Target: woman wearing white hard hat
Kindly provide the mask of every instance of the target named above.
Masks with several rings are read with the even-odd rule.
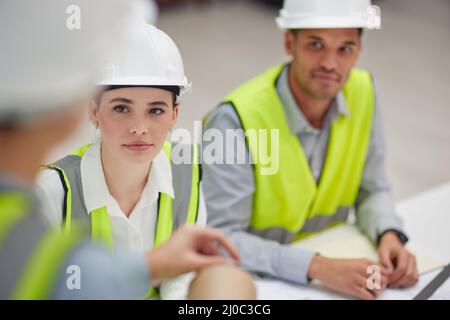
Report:
[[[103,78],[99,83],[102,92],[90,106],[90,119],[100,131],[100,138],[92,144],[84,146],[44,169],[39,180],[39,185],[48,208],[47,216],[55,224],[61,224],[65,230],[70,230],[73,221],[81,222],[91,230],[93,240],[107,244],[114,251],[125,249],[143,252],[164,244],[170,237],[173,231],[185,224],[206,225],[206,211],[203,199],[197,147],[165,142],[166,137],[177,119],[179,112],[178,97],[189,89],[189,84],[185,76],[181,56],[174,42],[165,33],[151,25],[137,23],[126,44],[126,52],[105,63]],[[162,298],[186,298],[191,275],[189,274],[162,284],[160,294]],[[156,297],[156,290],[152,289],[148,297]],[[210,247],[210,253],[218,252],[218,248]],[[154,287],[160,286],[155,282]]]
[[[179,229],[167,243],[159,248],[144,253],[126,252],[112,256],[110,251],[98,245],[92,245],[81,229],[72,225],[70,233],[61,233],[59,228],[51,228],[45,218],[44,212],[34,189],[35,180],[40,164],[54,146],[69,136],[82,119],[83,110],[92,96],[99,63],[115,47],[121,47],[122,32],[128,29],[118,23],[131,16],[130,0],[105,0],[92,2],[88,0],[46,0],[30,11],[34,4],[32,0],[4,0],[0,12],[0,42],[9,44],[0,52],[0,141],[1,149],[0,168],[0,299],[118,299],[141,298],[148,290],[150,279],[167,279],[191,270],[195,270],[225,260],[217,254],[208,255],[204,252],[218,241],[236,258],[237,252],[221,233],[211,229],[191,226]],[[60,14],[75,6],[90,18],[83,21],[83,28],[75,32],[65,29],[67,16]],[[217,270],[215,266],[205,270],[209,274]],[[203,271],[198,280],[203,283]],[[240,273],[240,282],[245,274]]]

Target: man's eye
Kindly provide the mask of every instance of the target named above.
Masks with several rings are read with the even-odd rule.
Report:
[[[165,113],[163,112],[165,111],[160,108],[154,108],[149,111],[150,114],[159,115],[163,113]]]
[[[128,108],[126,106],[122,105],[117,105],[119,106],[116,106],[112,109],[115,111],[119,113],[125,113],[129,112]]]
[[[309,44],[311,48],[315,49],[319,49],[323,47],[322,43],[318,41],[314,41],[316,42],[312,42]]]
[[[349,46],[345,46],[347,47],[343,47],[339,50],[343,53],[351,53],[353,50],[353,48]]]

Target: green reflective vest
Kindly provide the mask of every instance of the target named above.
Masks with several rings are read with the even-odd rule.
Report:
[[[374,104],[374,93],[370,74],[366,71],[353,69],[343,89],[343,93],[349,109],[349,116],[341,115],[331,126],[327,155],[319,184],[315,182],[307,159],[296,135],[290,131],[283,106],[277,92],[275,84],[284,66],[280,65],[269,69],[260,75],[238,88],[226,97],[224,103],[232,103],[241,121],[244,130],[252,129],[261,130],[279,129],[279,170],[275,174],[267,175],[260,174],[265,166],[257,161],[254,165],[254,173],[256,188],[253,198],[253,210],[250,227],[256,230],[282,229],[299,239],[342,220],[342,215],[338,220],[336,216],[339,208],[354,206],[362,176],[371,133]],[[253,159],[259,159],[261,147],[258,143],[258,139],[247,138],[248,148]],[[277,141],[271,141],[270,132],[267,136],[267,150],[273,154],[272,148],[276,147]],[[308,222],[321,220],[317,227],[305,228]]]
[[[74,151],[71,155],[52,165],[46,166],[46,168],[52,169],[58,172],[65,191],[65,199],[63,207],[63,226],[66,231],[71,229],[72,220],[81,220],[88,216],[83,203],[81,183],[76,183],[80,180],[79,168],[80,160],[91,145],[90,143]],[[190,176],[178,182],[190,184],[182,186],[184,190],[189,189],[190,192],[180,193],[179,198],[183,197],[188,199],[177,199],[174,201],[184,200],[185,204],[176,206],[176,215],[182,216],[182,223],[194,224],[197,218],[199,201],[200,168],[198,162],[193,160],[198,158],[198,154],[197,145],[192,145],[192,163],[183,170],[189,169]],[[160,193],[158,201],[158,215],[154,243],[154,247],[158,247],[170,238],[172,231],[178,227],[180,223],[174,224],[174,218],[173,201],[169,194]],[[90,213],[90,225],[92,233],[92,238],[94,241],[101,242],[112,248],[112,231],[108,213],[106,207],[96,209]],[[166,142],[163,147],[164,151],[170,162],[172,153],[172,143]],[[173,172],[176,172],[174,166],[182,166],[171,163]],[[174,179],[177,178],[175,173]],[[73,211],[77,211],[76,215]]]
[[[173,200],[169,194],[159,193],[157,219],[154,242],[154,248],[158,247],[169,239],[173,231],[184,224],[195,224],[198,216],[199,202],[199,188],[201,177],[201,171],[198,159],[198,145],[184,145],[165,142],[163,146],[163,150],[171,163],[174,189],[176,194]],[[66,231],[70,231],[73,220],[83,224],[86,228],[91,230],[92,240],[103,244],[112,249],[113,245],[113,238],[109,215],[106,207],[97,208],[88,215],[84,204],[80,173],[80,162],[91,143],[76,150],[70,155],[45,168],[58,171],[65,192],[65,197],[63,207],[63,227]],[[180,154],[180,150],[191,153],[191,161],[187,164],[177,164],[172,161],[174,153]],[[153,299],[157,296],[155,291],[151,290],[148,297]]]

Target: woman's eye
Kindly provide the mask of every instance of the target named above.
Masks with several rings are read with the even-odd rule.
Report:
[[[163,113],[165,113],[163,112],[165,111],[160,108],[154,108],[149,111],[150,114],[159,115]]]
[[[125,113],[129,112],[128,108],[127,107],[122,105],[117,105],[119,106],[116,106],[112,109],[115,111],[119,113]]]

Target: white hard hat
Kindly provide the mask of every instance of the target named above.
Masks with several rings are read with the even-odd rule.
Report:
[[[110,52],[121,47],[119,43],[124,38],[122,32],[130,21],[135,20],[138,14],[129,0],[40,0],[38,4],[33,0],[1,0],[0,5],[0,122],[20,122],[74,104],[86,98],[93,92],[99,73],[101,63]]]
[[[141,12],[145,22],[149,24],[154,24],[156,25],[158,20],[159,14],[159,9],[158,5],[155,1],[151,0],[139,0],[137,4],[139,12],[140,10]]]
[[[181,55],[176,45],[170,37],[162,31],[151,25],[143,23],[135,23],[134,30],[127,38],[126,51],[107,62],[104,67],[102,79],[98,84],[101,85],[116,86],[176,86],[180,88],[180,95],[190,90],[191,85],[185,76],[183,63]]]
[[[276,19],[277,26],[282,30],[293,29],[324,28],[363,28],[367,27],[371,12],[370,9],[371,4],[370,0],[285,0],[284,5]]]

